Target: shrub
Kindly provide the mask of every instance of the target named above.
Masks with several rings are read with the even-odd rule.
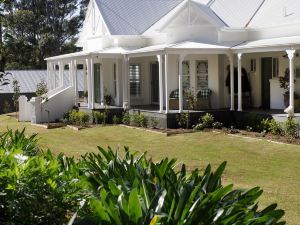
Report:
[[[223,125],[223,123],[219,122],[214,122],[212,125],[213,128],[216,129],[222,129]]]
[[[128,112],[124,112],[123,114],[122,121],[123,124],[128,125],[130,124],[130,116]]]
[[[181,113],[177,115],[176,114],[176,119],[178,123],[179,127],[187,129],[189,128],[190,116],[191,115],[187,112],[182,112],[184,113]]]
[[[39,225],[46,224],[65,224],[68,220],[68,214],[77,212],[79,205],[79,201],[85,196],[82,191],[85,187],[74,159],[69,159],[62,155],[56,158],[52,155],[50,151],[44,153],[38,150],[36,136],[25,137],[24,130],[22,132],[10,130],[0,137],[0,224],[35,224]]]
[[[126,155],[121,158],[119,153],[99,148],[100,154],[90,153],[84,156],[83,167],[85,173],[93,185],[95,191],[95,196],[90,199],[91,211],[90,213],[99,224],[156,224],[167,225],[184,224],[188,225],[197,224],[260,224],[264,225],[268,224],[273,225],[286,224],[279,221],[285,213],[281,210],[278,210],[276,204],[271,205],[266,208],[261,210],[257,202],[263,191],[258,187],[248,190],[234,190],[232,185],[223,186],[221,178],[226,166],[225,162],[220,165],[214,173],[210,165],[207,166],[203,173],[195,170],[188,174],[185,164],[178,173],[176,166],[176,160],[163,159],[159,162],[155,163],[147,159],[145,154],[135,157],[126,148]]]
[[[246,129],[246,131],[251,132],[253,131],[253,128],[251,126],[247,126]]]
[[[200,123],[196,125],[193,127],[193,130],[200,131],[204,130],[206,128],[204,124],[202,123]]]
[[[207,113],[203,116],[202,116],[199,122],[202,122],[205,127],[208,128],[212,128],[214,121],[215,120],[213,115],[212,115],[208,113]]]
[[[121,122],[121,118],[120,118],[116,115],[114,115],[112,120],[113,122],[113,124],[120,124]]]
[[[134,113],[130,115],[130,125],[133,126],[139,127],[140,125],[140,118],[139,114],[134,112]]]
[[[270,121],[272,120],[266,119],[262,119],[260,125],[259,124],[259,129],[260,131],[264,131],[268,133],[270,132]]]
[[[269,128],[269,132],[274,135],[281,135],[283,134],[283,130],[281,124],[274,119],[272,119],[271,121],[270,119]]]
[[[147,122],[148,122],[146,117],[145,117],[143,113],[138,113],[134,112],[134,113],[130,115],[130,124],[131,126],[142,127],[147,127]]]
[[[4,101],[3,105],[3,109],[2,110],[4,114],[12,112],[11,106],[9,102],[8,101]]]
[[[158,123],[159,123],[158,119],[154,117],[150,117],[149,120],[149,127],[155,129],[153,128],[157,128],[158,127]]]
[[[107,117],[105,112],[101,112],[95,111],[93,113],[93,122],[97,124],[104,124],[106,123],[106,119]]]
[[[90,117],[87,113],[75,110],[73,110],[69,112],[69,122],[74,125],[81,126],[86,126],[86,125],[89,121]]]
[[[139,126],[142,127],[147,127],[147,122],[148,122],[146,117],[145,117],[143,113],[140,113],[139,116]]]
[[[296,121],[292,118],[288,118],[284,125],[285,127],[285,134],[290,137],[293,138],[299,138],[300,126],[299,122]]]

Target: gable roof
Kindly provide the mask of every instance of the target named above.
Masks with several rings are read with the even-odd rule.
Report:
[[[264,0],[211,0],[208,4],[208,5],[229,27],[238,28],[246,27],[256,13],[262,5],[264,2]],[[269,0],[272,2],[279,1],[277,0]]]
[[[98,7],[112,36],[113,35],[139,35],[143,33],[150,27],[173,9],[184,0],[95,0]]]
[[[264,26],[264,27],[276,25],[282,25],[286,24],[299,23],[300,21],[300,7],[299,0],[279,0],[281,1],[275,0],[277,1],[271,0],[265,0],[265,2],[252,20],[249,25],[251,27],[260,27]]]

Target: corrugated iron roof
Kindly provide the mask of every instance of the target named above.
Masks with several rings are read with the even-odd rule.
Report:
[[[12,74],[5,77],[10,80],[8,85],[0,87],[0,94],[3,93],[13,93],[13,80],[18,80],[20,88],[20,92],[23,93],[34,93],[36,92],[37,84],[38,84],[43,81],[47,82],[47,71],[45,70],[14,70],[12,71],[6,71]],[[79,91],[83,91],[84,87],[84,83],[83,70],[78,70],[78,85]],[[68,71],[65,71],[64,76],[64,83],[66,87],[70,84],[69,74]],[[58,73],[56,73],[56,83],[58,87]]]
[[[96,2],[109,30],[112,35],[138,35],[143,33],[150,27],[173,9],[184,0],[118,0],[96,0]]]
[[[249,25],[249,27],[264,27],[276,25],[281,25],[295,23],[299,23],[300,21],[300,4],[299,0],[282,0],[278,1],[270,0],[266,0],[265,2],[252,20]]]
[[[208,4],[213,11],[230,27],[234,27],[239,28],[247,26],[247,25],[251,19],[255,14],[264,1],[265,0],[216,0],[214,1],[210,1]],[[274,0],[270,0],[270,1],[275,2]]]

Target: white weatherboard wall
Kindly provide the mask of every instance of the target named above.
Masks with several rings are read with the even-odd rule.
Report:
[[[74,98],[75,100],[74,91],[75,93],[74,87],[68,87],[63,90],[56,93],[51,96],[48,97],[48,101],[41,103],[41,99],[40,97],[32,98],[30,101],[32,105],[33,105],[32,110],[31,122],[34,124],[41,123],[50,122],[63,118],[64,113],[65,113],[71,109],[74,105]],[[47,109],[49,112],[49,119],[48,116]]]
[[[26,96],[20,96],[19,99],[19,121],[22,122],[27,122],[31,121],[31,117],[33,108],[32,104],[29,102]]]

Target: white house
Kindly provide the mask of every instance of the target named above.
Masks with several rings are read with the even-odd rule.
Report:
[[[245,101],[251,100],[251,106],[255,108],[274,109],[285,110],[283,91],[280,87],[279,79],[289,67],[290,80],[297,80],[290,83],[290,94],[288,112],[292,116],[297,103],[294,93],[300,94],[300,59],[297,52],[300,47],[300,5],[298,0],[153,0],[90,0],[83,28],[79,36],[78,46],[83,47],[81,52],[47,58],[48,70],[49,101],[47,107],[56,117],[62,114],[66,107],[78,104],[77,65],[83,65],[86,72],[84,89],[88,92],[88,98],[87,105],[81,104],[91,110],[102,107],[105,95],[111,95],[115,106],[127,108],[143,106],[157,106],[156,111],[165,114],[176,112],[170,109],[170,93],[178,88],[179,102],[176,113],[184,111],[184,89],[191,89],[195,93],[203,89],[211,90],[210,100],[212,109],[227,109],[242,111]],[[55,74],[62,75],[67,65],[72,79],[71,85],[67,88],[61,88],[65,85],[63,79],[56,85],[54,80]],[[243,88],[242,68],[246,69],[250,85],[252,90],[243,94]],[[234,79],[234,72],[237,66],[237,80]]]

